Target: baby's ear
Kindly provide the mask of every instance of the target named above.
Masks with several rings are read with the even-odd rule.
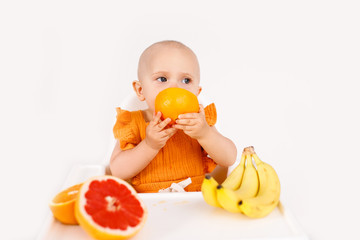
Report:
[[[137,96],[140,101],[144,101],[145,99],[144,95],[143,94],[143,89],[141,83],[142,82],[135,80],[137,81],[133,81],[132,86],[133,84],[133,88]]]
[[[202,90],[202,87],[200,85],[198,91],[197,97],[199,95]]]

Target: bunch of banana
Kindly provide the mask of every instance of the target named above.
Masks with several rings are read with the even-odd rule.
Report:
[[[217,207],[221,207],[228,211],[237,213],[240,212],[252,218],[260,218],[267,215],[278,205],[280,196],[280,184],[278,176],[273,168],[269,164],[262,162],[256,154],[253,147],[246,147],[243,152],[240,163],[230,174],[222,184],[217,184],[216,180],[209,175],[206,176],[202,185],[202,191],[204,199],[208,204]],[[253,162],[253,161],[253,157],[256,165],[256,169]]]
[[[273,167],[266,163],[260,160],[256,153],[253,151],[252,157],[254,158],[257,168],[259,179],[259,189],[258,193],[255,197],[251,198],[241,199],[239,202],[239,208],[241,212],[248,216],[255,218],[259,218],[263,217],[267,215],[278,205],[280,198],[280,181],[278,176],[276,172]]]

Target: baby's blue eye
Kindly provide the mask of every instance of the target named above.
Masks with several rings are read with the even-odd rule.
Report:
[[[166,82],[167,81],[166,77],[159,77],[155,80],[158,80],[160,82]]]
[[[189,84],[191,80],[188,78],[184,78],[182,81],[183,83],[188,84]]]
[[[160,78],[155,79],[161,82],[165,82],[168,80],[164,77],[158,77]]]

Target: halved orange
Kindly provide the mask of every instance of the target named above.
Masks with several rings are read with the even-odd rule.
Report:
[[[145,205],[139,197],[134,188],[125,181],[113,176],[106,175],[91,178],[83,184],[76,199],[75,208],[75,215],[81,227],[90,235],[96,239],[107,240],[114,239],[126,239],[136,234],[143,226],[147,217],[147,210]]]
[[[199,110],[199,103],[196,95],[189,91],[185,89],[181,88],[167,88],[159,93],[156,97],[155,102],[155,108],[156,114],[159,110],[162,114],[162,120],[163,120],[169,117],[171,120],[170,125],[173,124],[180,114],[196,112],[200,111]]]
[[[62,191],[55,196],[50,203],[49,206],[55,218],[61,222],[65,224],[78,224],[78,223],[75,217],[74,211],[75,201],[80,188],[82,184],[82,183],[75,185],[68,188]]]

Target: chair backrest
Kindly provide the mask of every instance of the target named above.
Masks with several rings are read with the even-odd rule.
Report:
[[[139,100],[134,92],[133,92],[127,96],[122,102],[120,105],[121,108],[129,111],[133,111],[147,109],[148,107],[146,103],[146,101],[141,101]]]

